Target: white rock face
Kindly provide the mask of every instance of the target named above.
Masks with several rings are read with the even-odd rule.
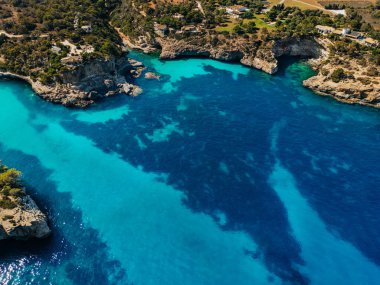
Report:
[[[23,197],[22,196],[20,206],[18,206],[13,209],[4,209],[0,208],[0,240],[9,238],[16,239],[43,238],[48,236],[51,232],[50,228],[48,227],[46,215],[42,213],[36,204],[31,198],[31,197],[27,195]]]

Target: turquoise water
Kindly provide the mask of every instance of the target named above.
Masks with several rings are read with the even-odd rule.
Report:
[[[276,77],[236,65],[201,59],[162,62],[153,57],[131,54],[161,76],[161,81],[138,78],[137,82],[145,91],[137,98],[118,96],[108,99],[85,111],[68,109],[42,101],[26,84],[14,81],[0,81],[0,156],[4,163],[22,169],[30,193],[49,216],[54,234],[48,240],[25,243],[7,242],[0,244],[0,280],[2,284],[337,284],[380,284],[380,278],[380,147],[380,112],[374,109],[347,105],[316,95],[302,87],[301,81],[313,73],[303,62],[286,62]]]

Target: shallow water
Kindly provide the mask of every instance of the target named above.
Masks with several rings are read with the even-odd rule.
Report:
[[[302,87],[301,82],[313,73],[304,63],[287,62],[275,77],[237,65],[199,59],[162,62],[155,58],[133,53],[133,57],[143,61],[150,70],[161,74],[161,80],[136,80],[145,92],[137,98],[118,96],[108,99],[85,111],[71,110],[42,101],[23,83],[12,81],[0,81],[0,156],[5,164],[16,167],[23,171],[30,193],[48,213],[54,233],[48,240],[23,243],[8,242],[0,244],[0,281],[4,284],[276,284],[380,284],[380,158],[380,112],[374,109],[347,105],[316,95]]]

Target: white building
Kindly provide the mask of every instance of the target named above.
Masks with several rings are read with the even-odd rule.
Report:
[[[92,31],[92,26],[90,25],[83,25],[85,26],[81,26],[81,30],[86,33],[91,33]]]
[[[228,14],[232,14],[239,15],[245,12],[249,11],[250,10],[246,7],[241,5],[233,5],[235,6],[230,6],[226,7],[226,11]]]

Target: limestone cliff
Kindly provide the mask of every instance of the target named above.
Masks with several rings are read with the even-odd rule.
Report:
[[[308,58],[319,58],[324,52],[324,47],[314,39],[288,39],[272,41],[265,43],[261,41],[252,41],[242,38],[238,39],[234,38],[230,39],[223,36],[200,35],[182,39],[177,39],[169,37],[157,37],[157,41],[161,47],[160,57],[163,59],[172,59],[189,56],[195,56],[208,57],[224,61],[235,61],[240,62],[245,65],[259,69],[270,74],[276,73],[278,69],[278,58],[284,55],[297,56]]]
[[[161,47],[160,58],[163,59],[174,59],[176,58],[193,56],[200,57],[208,57],[219,60],[228,61],[238,61],[242,58],[247,47],[244,46],[244,42],[232,41],[226,40],[222,41],[221,38],[215,37],[195,36],[190,39],[161,38],[156,39]]]
[[[327,61],[323,61],[315,63],[318,74],[308,79],[303,82],[304,86],[309,88],[321,95],[330,96],[341,102],[371,106],[380,108],[380,68],[374,64],[361,62],[357,60],[351,60],[348,65],[345,58],[331,59],[331,58]],[[340,77],[337,77],[336,72],[338,69],[340,72]]]
[[[65,58],[62,60],[65,66],[65,71],[59,76],[53,79],[53,83],[46,83],[44,84],[40,81],[27,76],[23,76],[6,72],[0,72],[0,77],[9,77],[16,78],[27,81],[32,87],[35,92],[44,99],[51,102],[61,104],[70,107],[86,107],[98,100],[105,97],[121,93],[134,96],[142,90],[130,83],[132,78],[138,76],[144,65],[123,55],[117,58],[105,59],[83,60],[80,56]]]
[[[0,208],[0,240],[9,238],[14,239],[19,239],[42,238],[48,236],[51,232],[48,226],[47,221],[46,215],[42,213],[30,196],[26,195],[18,199],[17,206],[11,209],[6,209]]]

